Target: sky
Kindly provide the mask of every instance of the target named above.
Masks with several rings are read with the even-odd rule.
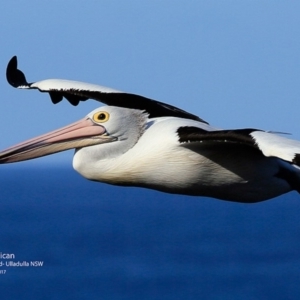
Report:
[[[74,107],[65,101],[53,106],[48,95],[33,91],[16,90],[7,84],[5,76],[6,65],[12,56],[17,55],[20,69],[24,71],[29,82],[52,78],[62,78],[99,84],[124,91],[138,94],[177,106],[198,115],[214,126],[225,129],[249,127],[291,133],[293,138],[300,139],[299,111],[300,107],[300,1],[233,1],[178,1],[174,0],[150,1],[69,1],[28,1],[7,1],[0,9],[0,24],[1,53],[0,58],[1,114],[0,123],[1,133],[0,148],[2,149],[24,140],[74,122],[102,104],[95,101],[89,101]],[[19,164],[34,166],[64,163],[71,164],[71,151]]]

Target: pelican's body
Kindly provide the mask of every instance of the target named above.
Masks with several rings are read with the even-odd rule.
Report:
[[[130,142],[128,140],[104,144],[99,147],[86,147],[76,151],[73,160],[73,166],[80,174],[89,179],[112,184],[146,187],[170,193],[204,196],[208,196],[221,199],[248,202],[254,202],[264,200],[288,192],[291,188],[287,181],[276,176],[284,166],[289,170],[289,165],[277,158],[266,158],[258,151],[249,147],[229,143],[222,144],[218,142],[202,143],[193,144],[193,143],[180,144],[177,130],[181,127],[188,126],[193,126],[210,131],[215,129],[207,125],[191,120],[182,119],[174,117],[164,117],[146,120],[146,128],[143,134]],[[126,112],[132,117],[132,112],[122,108],[122,113]],[[112,107],[101,108],[109,111]]]
[[[195,170],[199,175],[197,181],[199,184],[200,174],[202,173],[198,167],[201,163],[198,159],[198,155],[194,152],[184,147],[179,147],[177,128],[182,125],[198,126],[200,122],[173,117],[160,117],[162,118],[145,119],[143,124],[144,130],[141,135],[139,133],[134,135],[130,129],[130,142],[128,139],[122,140],[117,143],[102,145],[101,149],[92,148],[86,147],[76,151],[73,160],[73,165],[76,170],[85,177],[89,179],[110,183],[122,185],[141,186],[148,187],[168,192],[187,194],[196,194],[192,191],[188,192],[188,188],[187,181],[192,186],[195,179]],[[104,107],[100,109],[119,111],[123,115],[128,114],[131,124],[134,117],[142,113],[141,111],[137,111],[133,114],[133,110],[129,110],[124,108],[110,107]],[[211,127],[205,124],[200,124],[211,131]]]
[[[100,99],[111,106],[104,106],[93,111],[82,120],[64,128],[18,145],[0,153],[0,163],[14,162],[46,155],[72,148],[76,149],[73,160],[73,166],[82,175],[91,180],[119,185],[144,187],[170,193],[212,197],[227,200],[241,202],[255,202],[269,199],[293,190],[300,192],[300,142],[270,133],[254,129],[222,130],[214,128],[198,117],[172,106],[136,95],[129,94],[99,86],[69,81],[47,80],[28,84],[22,71],[17,70],[16,60],[9,63],[7,74],[8,80],[14,87],[36,89],[50,93],[52,101],[56,103],[64,97],[74,104],[89,98]]]

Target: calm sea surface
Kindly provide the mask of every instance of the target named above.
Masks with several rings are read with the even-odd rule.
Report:
[[[114,187],[85,180],[69,167],[43,167],[29,168],[10,165],[0,167],[0,252],[14,254],[16,258],[11,260],[0,259],[3,264],[0,268],[0,272],[1,299],[129,299],[185,299],[300,299],[300,195],[293,193],[259,204],[245,205],[198,197],[174,196],[143,189]],[[18,262],[42,262],[43,266],[6,266],[7,261]]]

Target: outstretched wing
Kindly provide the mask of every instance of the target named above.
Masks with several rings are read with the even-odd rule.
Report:
[[[276,157],[300,167],[300,142],[298,141],[289,139],[273,133],[255,129],[245,129],[227,130],[207,131],[197,127],[188,126],[178,128],[177,133],[181,144],[187,147],[195,147],[195,144],[199,144],[207,142],[211,142],[223,144],[229,143],[232,144],[236,143],[242,145],[254,148],[260,151],[265,157]]]
[[[74,81],[54,79],[45,80],[31,83],[28,83],[23,72],[17,68],[17,58],[15,55],[9,62],[7,67],[6,74],[7,80],[12,87],[23,89],[37,89],[42,92],[48,92],[53,103],[56,104],[65,98],[73,105],[78,105],[80,101],[85,101],[89,99],[93,99],[99,101],[108,105],[136,109],[145,110],[151,118],[167,116],[171,116],[195,120],[200,122],[207,123],[199,117],[173,106],[135,94],[127,93],[101,86],[92,84]]]

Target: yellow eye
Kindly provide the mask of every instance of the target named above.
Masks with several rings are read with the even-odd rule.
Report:
[[[100,123],[108,121],[109,117],[109,113],[108,113],[104,111],[100,111],[102,112],[98,112],[93,115],[93,120],[98,123]]]

